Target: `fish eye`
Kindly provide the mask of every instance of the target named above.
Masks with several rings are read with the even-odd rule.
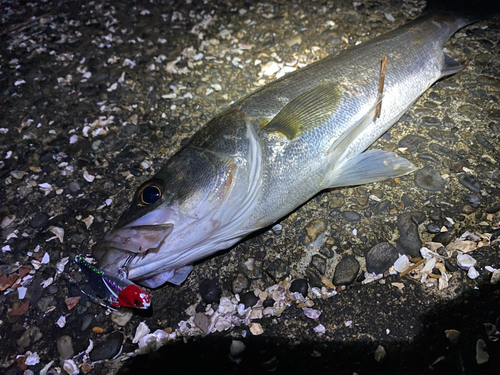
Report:
[[[154,182],[149,182],[139,189],[138,200],[141,204],[145,205],[149,205],[155,203],[161,198],[162,194],[162,190],[158,183]]]

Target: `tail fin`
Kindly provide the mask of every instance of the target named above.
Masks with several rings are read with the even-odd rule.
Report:
[[[500,13],[500,0],[428,0],[425,11],[429,13],[442,12],[442,11],[451,12],[459,15],[463,19],[465,23],[463,26],[488,18]]]

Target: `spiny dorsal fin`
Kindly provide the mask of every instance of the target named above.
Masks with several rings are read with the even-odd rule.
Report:
[[[268,124],[262,127],[262,131],[270,133],[280,133],[290,140],[296,138],[299,134],[322,125],[329,119],[338,106],[341,98],[341,92],[337,83],[331,82],[324,82],[316,87],[300,95],[287,104]]]

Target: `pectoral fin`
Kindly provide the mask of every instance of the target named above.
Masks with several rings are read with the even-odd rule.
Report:
[[[167,282],[169,282],[175,285],[179,285],[184,282],[192,270],[192,266],[188,265],[174,270],[165,271],[147,279],[137,280],[138,284],[151,288],[155,288],[160,286]]]
[[[337,139],[331,146],[328,151],[331,155],[334,165],[342,161],[349,147],[360,134],[370,125],[375,121],[375,117],[377,105],[382,101],[383,97],[382,94],[377,97],[377,99],[373,105],[361,120],[352,126]]]
[[[262,127],[262,131],[281,134],[290,140],[292,140],[302,133],[308,130],[319,126],[325,123],[331,116],[340,103],[341,97],[341,92],[339,86],[334,82],[324,82],[316,87],[298,96],[289,103],[268,123]]]
[[[392,152],[386,152],[378,149],[364,152],[351,158],[340,164],[335,166],[325,177],[323,188],[330,188],[342,186],[346,186],[359,185],[401,176],[409,173],[417,169],[413,164],[404,158],[398,156]]]

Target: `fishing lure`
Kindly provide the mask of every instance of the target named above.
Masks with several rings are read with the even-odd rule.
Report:
[[[151,295],[145,290],[127,279],[122,279],[111,275],[95,267],[89,263],[80,255],[75,255],[75,261],[80,267],[83,272],[87,277],[89,283],[92,290],[95,294],[95,296],[89,294],[85,292],[93,300],[105,307],[114,308],[126,307],[140,309],[148,309],[151,304]]]

